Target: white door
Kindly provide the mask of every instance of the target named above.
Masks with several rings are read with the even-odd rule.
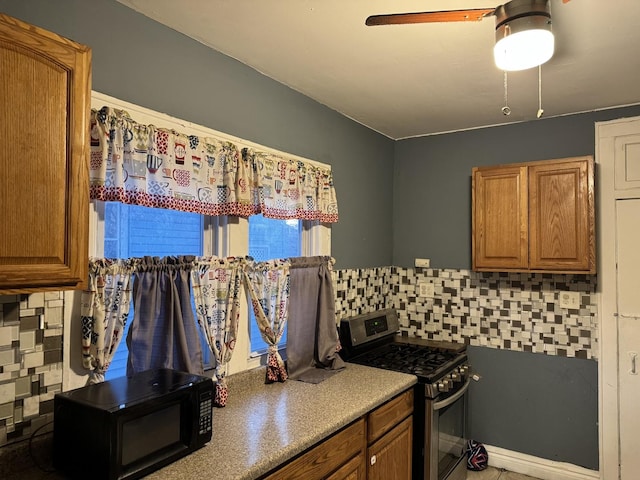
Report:
[[[598,236],[599,347],[599,390],[600,474],[601,480],[638,480],[640,470],[640,456],[638,446],[638,434],[640,430],[640,117],[596,123],[596,155],[599,201],[597,206]]]
[[[638,434],[640,430],[640,349],[640,199],[616,200],[617,292],[619,351],[619,379],[620,475],[623,480],[638,478],[640,470],[640,455],[638,455]]]

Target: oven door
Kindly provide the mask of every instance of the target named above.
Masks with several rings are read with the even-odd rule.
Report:
[[[425,467],[429,470],[424,479],[433,480],[465,480],[466,476],[465,448],[466,444],[466,428],[467,394],[471,378],[467,378],[465,383],[454,393],[441,400],[437,399],[433,400],[427,398],[425,415],[427,420],[426,438],[427,446],[426,451],[431,453]]]

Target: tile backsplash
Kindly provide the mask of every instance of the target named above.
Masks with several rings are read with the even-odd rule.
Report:
[[[339,270],[334,272],[334,285],[338,317],[357,315],[381,308],[394,308],[398,311],[403,334],[424,338],[457,342],[472,345],[571,357],[597,358],[597,327],[596,276],[585,275],[500,273],[483,273],[466,270],[382,267],[367,269]],[[572,309],[560,308],[560,294],[567,291],[579,292],[580,308]],[[430,298],[418,296],[418,285],[423,282],[433,284],[434,296]]]
[[[63,368],[62,359],[63,315],[64,301],[62,292],[47,292],[28,295],[14,295],[0,296],[0,445],[29,437],[35,430],[53,420],[53,399],[55,392],[62,391],[62,376]]]
[[[403,334],[489,347],[572,357],[595,358],[597,353],[597,330],[596,277],[580,275],[481,273],[465,270],[408,268],[390,267],[346,269],[333,271],[337,319],[385,308],[398,309]],[[62,387],[62,354],[64,297],[62,291],[22,295],[0,296],[0,446],[27,439],[38,429],[53,419],[53,397]],[[564,309],[559,307],[559,295],[566,291],[580,292],[580,305],[578,309]],[[418,285],[423,282],[433,284],[434,294],[432,298],[418,296]]]

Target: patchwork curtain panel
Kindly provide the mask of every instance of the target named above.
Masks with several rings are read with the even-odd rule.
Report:
[[[315,220],[325,223],[338,222],[338,208],[331,169],[282,155],[265,152],[217,138],[205,138],[137,123],[125,111],[104,107],[99,110],[92,110],[91,123],[90,198],[94,199],[193,212],[216,216],[229,215],[245,217],[260,213],[269,218]]]
[[[277,349],[288,320],[290,288],[290,259],[278,259],[257,263],[251,258],[229,257],[225,258],[209,257],[179,256],[175,257],[142,257],[123,260],[91,259],[89,289],[82,295],[82,346],[83,364],[90,372],[89,383],[101,383],[122,337],[132,303],[134,314],[127,339],[128,350],[127,375],[153,368],[171,368],[196,374],[204,373],[198,327],[215,359],[216,377],[215,406],[225,407],[228,396],[226,377],[228,363],[232,357],[238,333],[241,283],[251,301],[262,338],[268,345],[266,383],[283,382],[287,379],[286,367]],[[195,319],[191,301],[192,292],[195,306]]]
[[[242,282],[242,269],[243,259],[231,257],[225,259],[214,257],[200,257],[196,261],[191,273],[191,279],[198,323],[209,347],[215,358],[216,378],[217,379],[214,406],[225,407],[228,396],[228,389],[226,381],[227,367],[234,351],[238,330],[240,303],[240,286]]]
[[[290,277],[290,261],[286,259],[276,259],[263,262],[258,262],[248,259],[244,265],[245,284],[262,338],[268,346],[266,374],[266,383],[285,382],[288,376],[284,362],[278,351],[278,344],[284,332],[287,321],[289,309]]]
[[[104,374],[108,369],[114,354],[121,340],[130,310],[132,276],[135,266],[135,261],[128,260],[91,259],[89,265],[89,274],[88,289],[83,292],[81,299],[82,347],[82,354],[83,366],[91,371],[87,384],[99,383],[104,381]]]

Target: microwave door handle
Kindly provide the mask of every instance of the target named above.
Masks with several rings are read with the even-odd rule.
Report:
[[[433,405],[433,410],[436,411],[445,408],[450,405],[457,401],[460,397],[464,395],[468,389],[471,381],[471,377],[468,377],[465,383],[460,390],[453,395],[439,402],[435,402]]]

